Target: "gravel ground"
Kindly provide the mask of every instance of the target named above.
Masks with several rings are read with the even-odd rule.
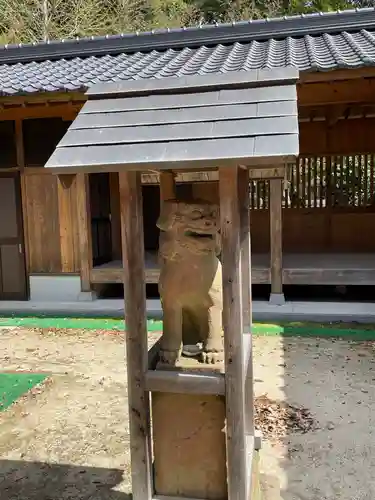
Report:
[[[129,450],[124,347],[123,335],[98,332],[29,330],[18,328],[0,329],[0,370],[30,370],[53,373],[42,391],[34,391],[0,415],[0,500],[127,500],[130,492]],[[291,405],[314,420],[314,426],[308,425],[305,433],[295,432],[292,425],[281,433],[276,404],[271,413],[272,424],[261,453],[262,486],[265,500],[373,500],[375,496],[375,441],[373,433],[375,412],[371,412],[371,401],[375,402],[375,353],[372,343],[307,339],[284,339],[277,337],[258,337],[254,341],[256,394],[264,402],[265,396],[284,405]],[[150,343],[154,342],[159,335],[151,334]]]

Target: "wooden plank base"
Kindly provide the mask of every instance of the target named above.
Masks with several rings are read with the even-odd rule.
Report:
[[[152,394],[152,416],[154,451],[154,480],[155,494],[176,497],[186,497],[211,500],[223,500],[227,498],[227,484],[225,438],[224,428],[225,422],[225,402],[223,396],[179,394],[157,392]]]
[[[205,374],[200,374],[161,370],[156,371],[151,370],[147,371],[145,376],[146,390],[154,392],[163,392],[187,394],[199,394],[224,395],[225,389],[225,382],[224,375],[219,373]]]
[[[251,483],[250,491],[249,500],[261,500],[262,498],[260,479],[260,466],[259,464],[260,460],[260,456],[259,451],[253,451],[251,467]]]
[[[375,285],[375,254],[364,253],[303,254],[284,254],[283,259],[283,284],[294,285]],[[123,273],[121,261],[113,261],[91,269],[91,283],[123,283]],[[252,254],[252,284],[270,284],[270,277],[269,256],[265,254]],[[146,283],[157,283],[159,276],[156,254],[146,253]]]
[[[123,283],[123,277],[122,260],[114,260],[107,263],[94,267],[91,271],[91,283]],[[157,284],[159,279],[160,272],[157,261],[157,253],[145,252],[145,279],[147,283]]]

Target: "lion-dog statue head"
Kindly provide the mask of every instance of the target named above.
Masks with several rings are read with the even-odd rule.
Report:
[[[163,204],[160,216],[157,222],[157,227],[164,233],[160,240],[159,252],[162,257],[168,260],[178,260],[183,258],[183,254],[187,252],[197,255],[217,253],[218,243],[218,206],[205,200],[193,199],[188,201],[170,200],[166,200]]]

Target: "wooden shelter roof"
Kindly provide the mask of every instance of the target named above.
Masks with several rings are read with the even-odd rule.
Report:
[[[228,74],[102,84],[93,87],[88,94],[89,98],[45,166],[56,171],[72,171],[151,170],[204,168],[233,165],[255,166],[282,164],[295,160],[299,150],[296,82],[298,78],[298,72],[294,67],[276,70],[264,70],[249,72],[234,72]]]

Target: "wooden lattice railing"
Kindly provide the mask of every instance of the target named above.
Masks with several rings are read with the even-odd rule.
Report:
[[[374,182],[375,154],[358,154],[343,156],[334,155],[318,156],[300,156],[298,164],[291,167],[291,177],[287,188],[284,193],[283,204],[285,208],[363,207],[375,206],[375,187]],[[252,209],[267,209],[269,205],[269,181],[252,181],[250,205]]]

